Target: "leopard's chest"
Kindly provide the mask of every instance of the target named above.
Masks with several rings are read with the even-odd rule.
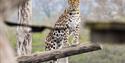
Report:
[[[80,18],[79,14],[75,14],[77,15],[71,15],[68,20],[69,20],[68,23],[68,25],[71,30],[76,30],[74,29],[78,26],[76,25],[79,25],[81,21]]]

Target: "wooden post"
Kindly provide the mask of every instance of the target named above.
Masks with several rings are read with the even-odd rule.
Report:
[[[25,27],[17,27],[17,52],[18,56],[26,55],[30,55],[32,50],[32,39],[30,31],[29,33],[30,29],[31,28]],[[32,7],[31,9],[32,5],[32,1],[30,0],[26,1],[28,2],[23,3],[23,5],[20,5],[19,8],[18,15],[18,19],[20,24],[27,24],[31,23],[32,19],[31,21],[32,13]]]

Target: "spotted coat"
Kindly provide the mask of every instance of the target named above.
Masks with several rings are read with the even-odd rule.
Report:
[[[74,37],[73,40],[73,44],[79,44],[79,32],[80,20],[81,22],[80,17],[80,11],[79,4],[79,0],[68,0],[68,7],[65,9],[63,15],[62,13],[58,20],[55,24],[54,29],[50,31],[50,32],[46,38],[45,44],[46,43],[45,49],[48,50],[58,49],[69,46],[70,45],[68,41],[69,36],[73,36]]]

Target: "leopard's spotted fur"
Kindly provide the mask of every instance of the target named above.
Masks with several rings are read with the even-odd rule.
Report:
[[[79,0],[68,0],[68,6],[65,10],[63,14],[60,16],[58,20],[55,24],[54,28],[57,28],[55,29],[50,31],[50,32],[46,38],[46,43],[45,41],[46,45],[45,49],[48,50],[59,49],[64,47],[69,46],[68,39],[68,38],[71,34],[74,38],[73,40],[73,44],[79,44],[79,32],[80,20],[81,22],[80,17],[80,13]],[[50,62],[52,63],[56,63],[56,62]],[[60,63],[58,61],[57,63]]]

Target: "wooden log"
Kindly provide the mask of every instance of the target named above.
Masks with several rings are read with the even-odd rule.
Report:
[[[42,53],[29,56],[26,56],[20,57],[16,60],[20,63],[39,63],[51,60],[56,60],[57,59],[66,57],[79,54],[84,53],[90,52],[98,50],[102,49],[101,48],[98,44],[80,44],[82,45],[78,45],[67,47],[68,48],[59,49],[51,51],[46,51]]]

